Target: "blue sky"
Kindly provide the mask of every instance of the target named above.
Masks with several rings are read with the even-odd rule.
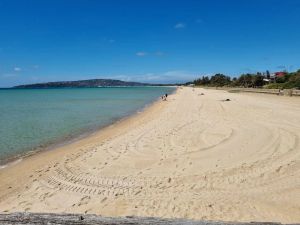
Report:
[[[169,82],[179,82],[191,80],[201,75],[210,75],[218,72],[233,76],[243,73],[260,71],[295,70],[300,68],[300,0],[186,0],[182,1],[152,0],[47,0],[0,0],[0,87],[7,87],[19,84],[51,81],[102,78],[108,78],[156,83]]]

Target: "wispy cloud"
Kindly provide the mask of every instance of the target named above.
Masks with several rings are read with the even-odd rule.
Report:
[[[13,70],[17,72],[20,72],[22,69],[19,67],[14,67]]]
[[[145,52],[140,51],[142,52],[138,52],[137,51],[136,56],[142,57],[147,55],[149,53]]]
[[[6,79],[18,77],[18,75],[16,74],[2,74],[1,77],[2,78]]]
[[[113,39],[108,40],[109,43],[114,43],[116,41]]]
[[[159,74],[157,74],[157,76],[153,78],[159,82],[171,82],[169,83],[185,82],[190,81],[196,78],[197,77],[197,73],[192,72],[188,71],[180,70],[171,70],[173,71],[169,71]]]
[[[175,24],[174,28],[177,29],[182,29],[186,27],[186,24],[181,22],[180,22],[176,24]]]
[[[278,69],[284,71],[291,71],[293,69],[294,65],[280,65],[276,67]]]
[[[254,69],[250,68],[242,68],[241,71],[243,73],[255,73],[256,71]]]
[[[275,68],[279,69],[283,69],[282,70],[286,69],[286,66],[284,65],[280,65]]]
[[[133,81],[140,82],[157,84],[162,83],[181,83],[193,80],[198,77],[197,74],[199,73],[189,72],[190,71],[172,70],[174,71],[170,71],[159,73],[151,73],[139,74],[121,75],[101,76],[96,76],[100,78],[115,79],[126,81]]]
[[[161,51],[158,51],[156,52],[155,53],[156,56],[161,56],[165,55],[165,53]]]
[[[142,57],[147,56],[162,56],[166,54],[162,51],[151,52],[139,51],[141,52],[136,52],[136,56]]]

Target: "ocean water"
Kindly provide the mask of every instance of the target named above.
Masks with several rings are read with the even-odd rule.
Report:
[[[24,155],[30,152],[42,149],[49,145],[76,137],[83,133],[108,125],[121,118],[136,112],[155,100],[165,93],[170,93],[175,89],[171,87],[114,87],[112,88],[76,88],[54,89],[0,89],[0,163],[3,163],[9,159]]]

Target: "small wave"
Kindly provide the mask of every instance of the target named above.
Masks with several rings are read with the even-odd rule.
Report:
[[[23,159],[21,158],[18,159],[13,161],[0,166],[0,170],[13,165],[20,163]]]

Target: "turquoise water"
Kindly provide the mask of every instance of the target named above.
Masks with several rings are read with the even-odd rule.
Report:
[[[35,151],[51,144],[77,136],[83,133],[109,124],[116,120],[135,112],[156,99],[163,94],[172,92],[175,88],[167,87],[121,87],[117,88],[103,88],[49,89],[0,89],[0,163],[9,158],[25,154],[30,151]]]

